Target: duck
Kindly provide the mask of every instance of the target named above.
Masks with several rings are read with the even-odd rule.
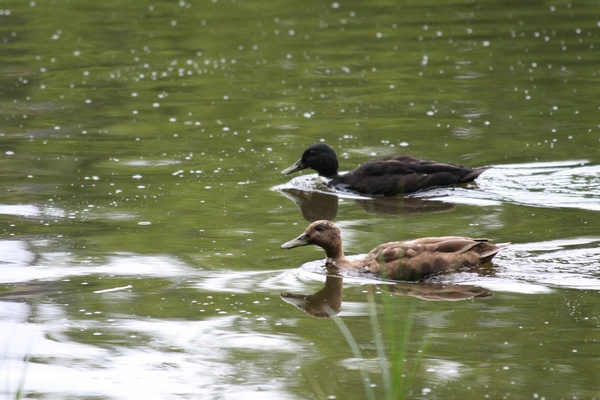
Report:
[[[325,250],[327,261],[340,269],[360,275],[371,275],[391,280],[406,281],[420,281],[431,276],[463,268],[473,268],[491,261],[499,251],[509,246],[511,243],[493,244],[486,238],[476,239],[456,236],[426,237],[405,241],[390,242],[379,245],[363,257],[359,259],[349,259],[344,255],[340,230],[331,220],[320,220],[311,223],[301,235],[281,245],[281,249],[290,249],[301,246],[315,245]]]
[[[359,194],[392,196],[406,194],[436,187],[441,187],[472,182],[482,173],[491,167],[471,168],[463,165],[426,160],[403,155],[374,159],[351,171],[341,175],[338,171],[338,160],[334,148],[324,143],[317,143],[306,149],[298,161],[281,172],[282,176],[309,168],[315,170],[322,177],[329,179],[327,185],[334,188]]]

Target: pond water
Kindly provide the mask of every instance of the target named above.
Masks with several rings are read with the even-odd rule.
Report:
[[[254,1],[13,1],[0,5],[0,120],[0,223],[0,395],[4,398],[77,399],[185,398],[222,399],[479,399],[483,398],[600,399],[600,178],[599,147],[600,7],[598,2],[384,1],[277,2],[268,0]],[[347,254],[362,255],[380,243],[426,236],[461,235],[514,243],[495,258],[494,265],[440,276],[426,283],[406,284],[351,277],[324,278],[322,249],[308,247],[282,251],[279,247],[317,218],[333,219],[341,228]],[[292,176],[280,175],[310,144],[325,141],[337,149],[342,170],[349,170],[373,157],[402,154],[474,166],[493,165],[471,186],[424,191],[405,198],[370,198],[330,192],[317,184],[312,170]],[[314,318],[310,302],[340,307],[336,318]]]

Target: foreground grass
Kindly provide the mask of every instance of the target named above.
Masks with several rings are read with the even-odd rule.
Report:
[[[367,293],[367,302],[373,339],[376,349],[381,371],[383,388],[383,397],[375,395],[374,386],[366,369],[362,367],[359,370],[367,400],[374,400],[379,399],[392,400],[405,399],[409,397],[412,385],[423,355],[425,351],[419,351],[416,359],[409,359],[409,350],[413,328],[416,302],[411,298],[404,298],[400,301],[392,296],[386,295],[382,296],[383,300],[383,316],[379,317],[373,287],[370,287]],[[343,335],[356,359],[363,359],[360,347],[349,329],[341,317],[334,315],[333,319]],[[400,328],[393,315],[402,315],[405,317]]]

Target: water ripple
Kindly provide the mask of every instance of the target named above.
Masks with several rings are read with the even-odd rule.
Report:
[[[482,174],[477,181],[477,189],[473,190],[464,188],[448,189],[444,188],[418,193],[417,197],[440,201],[478,205],[494,205],[505,203],[547,208],[572,208],[596,211],[600,211],[600,165],[589,166],[585,160],[573,161],[498,165]]]
[[[487,171],[478,178],[475,186],[431,189],[409,195],[408,197],[442,202],[483,206],[495,206],[505,203],[547,208],[575,208],[596,211],[600,211],[600,165],[586,165],[588,160],[572,160],[572,161],[513,164],[497,165]],[[324,180],[315,174],[306,174],[292,179],[287,183],[271,188],[282,193],[287,189],[291,189],[333,195],[343,198],[368,201],[371,197],[336,190],[327,187]]]

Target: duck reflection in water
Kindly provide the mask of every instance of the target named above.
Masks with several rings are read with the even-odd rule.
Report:
[[[338,313],[341,309],[343,285],[343,279],[339,269],[332,261],[327,261],[325,266],[327,274],[324,286],[322,289],[313,294],[306,294],[284,293],[280,295],[283,301],[296,306],[311,315],[318,318],[328,318]]]
[[[313,294],[283,293],[280,296],[282,300],[297,307],[313,317],[320,318],[329,318],[340,313],[343,295],[343,277],[341,271],[333,261],[327,260],[325,266],[327,274],[323,288]],[[427,301],[457,301],[470,299],[492,297],[493,291],[473,285],[461,285],[436,282],[395,282],[383,285],[378,285],[378,289],[383,289],[394,295],[415,297]]]
[[[367,199],[353,199],[353,201],[368,213],[382,215],[392,215],[426,213],[441,212],[450,210],[455,207],[453,204],[431,200],[407,197],[389,196],[379,196]],[[301,212],[303,216],[307,221],[327,220],[332,220],[336,218],[338,212],[339,198],[335,193],[326,193],[318,191],[308,190],[303,190],[295,188],[282,188],[279,191],[296,205]]]

